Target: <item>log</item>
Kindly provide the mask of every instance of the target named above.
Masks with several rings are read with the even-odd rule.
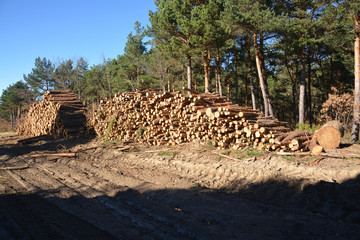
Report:
[[[36,154],[24,155],[22,156],[31,158],[44,157],[51,156],[62,157],[68,157],[72,158],[77,156],[77,154],[75,153],[46,153],[44,154]]]
[[[340,122],[336,121],[330,121],[323,125],[319,130],[317,134],[317,141],[321,147],[322,146],[325,149],[331,149],[338,148],[341,142],[343,134],[343,126]]]
[[[309,149],[311,152],[311,153],[316,155],[322,152],[323,151],[323,147],[317,144],[317,140],[318,132],[320,131],[316,130],[313,135],[311,141],[310,139]]]

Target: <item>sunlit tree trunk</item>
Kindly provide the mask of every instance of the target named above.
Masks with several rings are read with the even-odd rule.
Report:
[[[221,75],[221,71],[220,58],[220,54],[219,49],[220,48],[216,47],[216,70],[217,68],[216,73],[217,71],[216,82],[217,90],[220,95],[221,97],[222,95],[222,90]]]
[[[192,66],[191,68],[192,62],[191,55],[188,54],[187,57],[187,88],[190,89],[191,89],[192,81]],[[190,94],[190,92],[187,93]]]
[[[235,92],[235,103],[238,103],[239,101],[239,92],[238,79],[237,64],[238,66],[237,61],[237,50],[235,44],[234,45],[234,76]]]
[[[305,122],[305,99],[306,87],[305,68],[305,46],[302,50],[301,55],[301,68],[300,72],[301,72],[300,78],[300,82],[299,101],[299,122],[300,124],[304,124]]]
[[[210,74],[209,73],[209,59],[208,54],[204,54],[203,55],[204,72],[205,78],[205,93],[208,93],[209,91]],[[208,51],[206,52],[208,53]]]
[[[251,51],[251,39],[250,34],[247,39],[247,44],[248,62],[248,77],[250,85],[251,97],[252,103],[252,107],[255,111],[256,107],[256,101],[254,85],[253,80],[252,60]]]
[[[259,80],[259,82],[263,98],[264,106],[264,112],[265,116],[271,116],[270,109],[270,101],[267,88],[267,84],[263,74],[265,74],[264,73],[261,66],[262,62],[260,53],[257,41],[257,34],[254,34],[254,46],[256,63]]]
[[[268,88],[266,72],[265,64],[264,47],[264,42],[263,33],[261,33],[259,39],[260,37],[260,43],[259,54],[261,63],[260,65],[263,78],[263,86],[265,90],[267,100],[268,104],[268,108],[269,112],[268,116],[274,116],[273,111],[270,99],[270,96]]]
[[[360,103],[360,30],[359,17],[359,13],[357,10],[355,13],[355,33],[354,54],[355,61],[354,66],[355,84],[354,99],[354,121],[352,129],[352,134],[351,139],[352,143],[354,143],[358,141],[359,137],[359,125]]]

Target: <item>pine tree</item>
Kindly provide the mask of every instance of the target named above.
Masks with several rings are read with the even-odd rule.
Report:
[[[40,59],[42,58],[38,57],[35,60],[35,68],[33,68],[31,73],[27,75],[23,74],[24,81],[29,85],[31,89],[34,93],[37,98],[43,95],[44,92],[46,91],[54,88],[55,82],[52,76],[54,69],[54,67],[50,60],[45,59],[47,58]]]
[[[197,5],[201,4],[202,1],[173,0],[172,0],[156,0],[155,3],[157,7],[157,11],[154,12],[150,11],[151,33],[152,36],[164,44],[173,51],[177,51],[187,57],[187,88],[192,89],[192,57],[194,53],[194,48],[192,39],[196,33],[196,27],[194,24],[192,12]]]

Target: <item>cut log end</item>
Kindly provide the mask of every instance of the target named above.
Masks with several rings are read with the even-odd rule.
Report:
[[[313,147],[311,151],[311,153],[316,155],[320,154],[323,150],[323,147],[319,145],[317,145]]]
[[[325,149],[333,149],[339,147],[340,144],[342,139],[342,128],[340,123],[338,122],[333,121],[326,124],[318,131],[317,138],[317,142]]]

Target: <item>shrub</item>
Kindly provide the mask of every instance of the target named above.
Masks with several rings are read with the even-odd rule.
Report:
[[[343,124],[345,129],[350,129],[353,119],[353,98],[354,100],[353,94],[349,93],[344,93],[340,94],[339,90],[334,87],[330,89],[334,92],[329,95],[328,100],[323,103],[321,111],[320,120],[325,122],[333,120],[339,121]]]
[[[13,129],[10,122],[5,120],[1,118],[0,119],[0,132],[6,132],[13,131]]]

